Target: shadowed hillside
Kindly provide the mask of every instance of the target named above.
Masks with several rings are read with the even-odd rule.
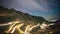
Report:
[[[1,6],[0,7],[0,24],[2,24],[15,21],[20,21],[26,25],[23,25],[21,29],[24,31],[26,26],[27,25],[31,24],[35,25],[39,23],[40,24],[44,23],[48,24],[53,23],[51,22],[46,21],[43,17],[39,16],[34,16],[27,13],[23,13],[23,12],[12,9],[8,9]],[[60,28],[59,25],[60,27],[60,22],[56,21],[56,22],[52,22],[55,23],[54,25],[49,26],[46,30],[42,29],[40,29],[40,27],[39,26],[35,28],[30,32],[33,34],[47,34],[50,33],[50,31],[54,32],[50,34],[55,34],[56,32],[56,34],[60,32]],[[4,32],[8,29],[9,25],[7,26],[0,26],[0,34],[8,34],[6,33]],[[44,31],[42,32],[40,32],[40,30]],[[14,34],[17,32],[16,30]],[[11,33],[7,33],[9,34]],[[15,24],[15,26],[16,26],[16,25]],[[48,33],[47,33],[47,32],[48,32]]]
[[[2,23],[3,20],[7,20],[3,22],[7,22],[12,21],[17,19],[22,21],[22,20],[26,22],[28,21],[32,22],[37,23],[47,22],[44,18],[40,16],[35,16],[27,14],[29,13],[24,13],[20,11],[17,11],[13,9],[8,9],[1,6],[0,7],[0,20]]]
[[[1,6],[0,7],[0,24],[6,23],[18,20],[21,21],[23,21],[23,23],[27,24],[25,25],[30,24],[35,24],[39,23],[42,24],[43,22],[47,22],[44,18],[40,16],[35,16],[27,14],[29,13],[24,13],[20,11],[17,11],[13,9],[8,9]],[[7,26],[2,26],[4,27],[0,27],[1,31],[0,29],[0,33],[2,30],[3,32],[9,27]]]

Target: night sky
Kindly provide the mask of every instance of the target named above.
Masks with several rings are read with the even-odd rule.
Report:
[[[19,10],[23,12],[29,13],[29,14],[37,16],[41,16],[48,20],[55,19],[60,19],[60,0],[0,0],[0,5],[10,9],[13,8],[17,10]]]

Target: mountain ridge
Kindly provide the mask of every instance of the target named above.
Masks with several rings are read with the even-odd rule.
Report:
[[[40,16],[35,16],[27,14],[29,13],[24,13],[20,11],[17,11],[13,9],[3,8],[5,7],[0,6],[0,16],[8,16],[6,17],[10,16],[9,17],[14,17],[14,19],[15,21],[15,18],[18,18],[19,21],[20,19],[26,22],[27,21],[31,22],[29,21],[34,22],[36,21],[36,23],[39,22],[43,22],[43,21],[47,22],[44,18]],[[13,19],[13,18],[12,18],[12,19]]]

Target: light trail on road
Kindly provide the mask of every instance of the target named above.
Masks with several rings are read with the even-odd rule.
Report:
[[[38,24],[33,26],[28,30],[30,31],[34,28],[40,26],[38,22]]]
[[[6,23],[4,24],[0,24],[0,26],[3,26],[10,25],[9,29],[4,32],[9,33],[14,33],[16,29],[17,30],[18,30],[20,34],[32,34],[30,33],[33,29],[34,28],[40,26],[41,29],[45,29],[45,28],[50,26],[53,25],[54,25],[54,23],[48,24],[43,23],[41,24],[38,23],[37,25],[33,25],[31,24],[26,26],[25,31],[21,30],[20,28],[24,25],[26,25],[24,23],[20,23],[20,21],[15,21],[13,22]]]
[[[19,23],[21,21],[13,21],[15,22],[10,22],[2,24],[0,24],[0,26],[4,26],[13,24],[14,23]]]
[[[50,26],[55,24],[56,23],[47,24],[43,23],[40,25],[41,29],[43,29]]]

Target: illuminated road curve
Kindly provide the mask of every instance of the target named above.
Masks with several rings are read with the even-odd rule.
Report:
[[[49,24],[48,25],[44,23],[40,24],[39,23],[36,25],[31,26],[33,25],[27,25],[25,29],[25,31],[22,31],[20,28],[25,24],[21,23],[19,22],[21,21],[14,21],[16,22],[11,22],[3,24],[0,24],[0,26],[10,25],[9,29],[4,32],[9,33],[14,33],[16,29],[17,30],[21,33],[19,34],[30,34],[32,33],[28,33],[33,30],[33,28],[40,26],[41,29],[43,29],[51,25],[55,25],[53,24],[55,23]]]
[[[4,23],[5,24],[0,24],[0,26],[4,26],[13,24],[14,23],[19,23],[21,21],[13,21],[15,22]]]

